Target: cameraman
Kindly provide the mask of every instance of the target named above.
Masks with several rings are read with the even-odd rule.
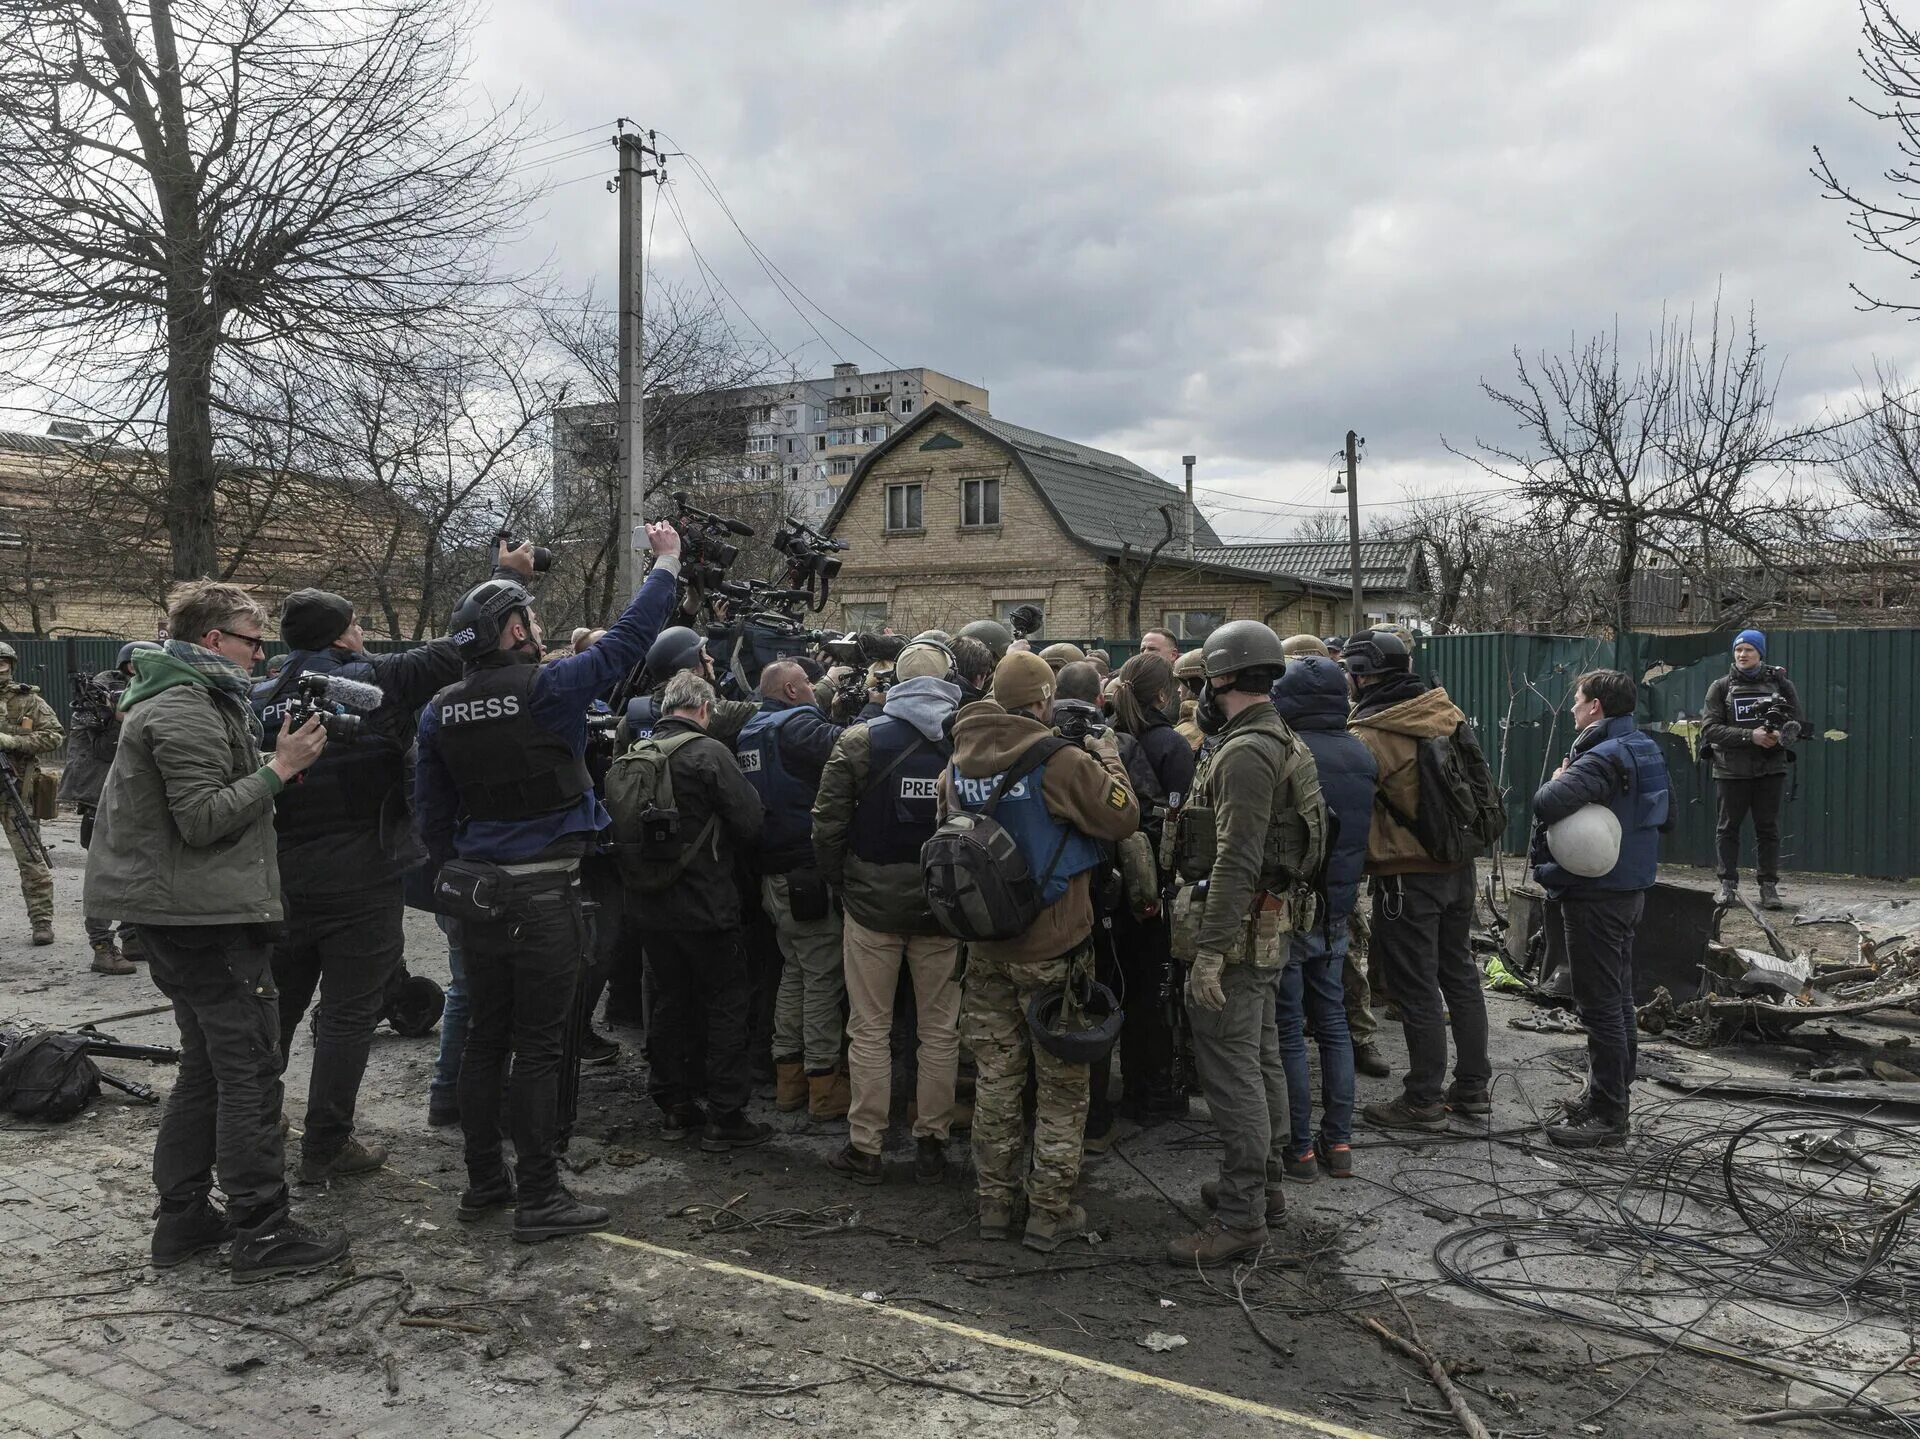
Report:
[[[141,650],[156,651],[161,647],[152,641],[133,641],[121,647],[115,669],[97,673],[89,683],[76,676],[76,685],[90,687],[92,694],[77,693],[71,708],[67,759],[61,770],[58,800],[79,812],[81,847],[89,848],[101,792],[118,744],[121,726],[117,703],[132,676],[132,657]],[[120,945],[116,948],[113,924],[88,914],[82,919],[93,952],[92,971],[121,977],[135,972],[134,959],[140,956],[136,931],[123,923],[119,928]]]
[[[456,918],[471,1011],[458,1095],[470,1187],[460,1198],[463,1219],[514,1205],[514,1237],[522,1243],[604,1227],[608,1211],[576,1201],[559,1182],[557,1158],[564,1102],[571,1099],[574,1076],[560,1072],[575,1011],[575,988],[592,944],[581,897],[580,861],[610,822],[585,766],[588,705],[641,659],[674,604],[681,539],[670,523],[644,530],[656,563],[624,613],[601,641],[579,654],[541,666],[541,637],[531,594],[515,581],[492,579],[469,592],[454,610],[452,628],[466,665],[464,678],[437,694],[421,714],[415,795],[420,833],[435,861],[455,855],[438,870],[435,893]],[[511,1119],[519,1185],[503,1164],[500,1117],[508,1056],[512,1054]]]
[[[1712,749],[1712,770],[1719,792],[1717,839],[1720,887],[1717,902],[1727,906],[1737,901],[1741,832],[1749,815],[1753,820],[1762,908],[1785,909],[1778,887],[1780,846],[1779,813],[1794,744],[1803,730],[1804,718],[1797,691],[1783,669],[1765,665],[1766,635],[1749,628],[1735,638],[1732,669],[1711,683],[1705,701],[1701,741]]]
[[[287,933],[271,957],[279,998],[281,1063],[284,1072],[302,1017],[318,991],[299,1180],[310,1185],[375,1170],[387,1161],[387,1149],[354,1137],[354,1113],[371,1043],[404,949],[402,877],[426,858],[414,837],[406,783],[406,758],[420,706],[461,673],[461,655],[452,640],[438,639],[406,652],[370,656],[351,601],[315,587],[292,592],[281,604],[280,633],[290,652],[277,675],[255,683],[249,699],[265,730],[269,752],[285,716],[300,702],[302,678],[320,676],[379,688],[377,706],[361,713],[358,736],[332,744],[301,781],[276,797],[275,820]],[[502,544],[497,564],[510,574],[532,575],[531,547],[510,554]]]

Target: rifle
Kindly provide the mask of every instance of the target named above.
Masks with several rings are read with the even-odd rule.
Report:
[[[0,751],[0,808],[6,812],[1,818],[10,818],[26,849],[29,859],[43,866],[51,868],[51,859],[31,810],[22,794],[18,782],[18,773],[11,751]]]
[[[181,1053],[177,1048],[123,1043],[113,1036],[83,1026],[80,1030],[66,1032],[68,1037],[82,1040],[87,1057],[94,1060],[111,1058],[138,1059],[156,1063],[179,1063]],[[150,1086],[134,1081],[122,1079],[104,1070],[99,1070],[98,1075],[101,1082],[145,1103],[158,1103],[158,1095]],[[0,1030],[0,1057],[13,1045],[29,1036],[24,1032]]]

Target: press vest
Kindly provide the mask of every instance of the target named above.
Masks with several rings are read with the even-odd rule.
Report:
[[[867,788],[858,801],[847,838],[852,855],[873,864],[918,864],[922,846],[938,825],[937,782],[952,753],[947,741],[930,742],[909,722],[884,714],[867,725],[870,748]]]
[[[325,835],[377,829],[385,800],[405,780],[405,748],[390,737],[363,727],[360,736],[350,743],[332,742],[298,782],[285,788],[276,800],[276,830],[283,847]],[[274,751],[287,710],[296,698],[295,682],[301,674],[322,674],[377,686],[375,667],[364,661],[341,661],[326,651],[294,654],[282,672],[253,686],[250,702],[264,729],[263,749]]]
[[[651,695],[641,695],[630,700],[626,708],[625,719],[631,739],[638,740],[649,737],[661,717]]]
[[[1770,705],[1784,693],[1778,682],[1779,671],[1774,667],[1762,665],[1751,678],[1735,669],[1730,672],[1726,696],[1728,723],[1745,728],[1754,728],[1761,724]]]
[[[779,740],[781,729],[804,716],[801,705],[779,710],[760,710],[742,729],[735,749],[742,773],[762,801],[765,818],[759,849],[764,853],[809,849],[811,843],[812,811],[816,787],[803,782],[788,769],[782,757]]]
[[[1619,779],[1606,801],[1621,826],[1621,847],[1616,865],[1604,876],[1589,878],[1572,875],[1548,859],[1536,865],[1536,878],[1549,892],[1632,891],[1651,887],[1657,880],[1660,828],[1669,822],[1671,796],[1667,769],[1656,742],[1638,728],[1602,741],[1586,752],[1608,766]]]
[[[575,752],[566,739],[539,726],[532,718],[532,697],[540,667],[526,662],[483,664],[433,698],[440,752],[458,789],[467,819],[502,822],[529,819],[569,808],[593,788],[583,756]]]
[[[1042,791],[1045,765],[1010,785],[997,807],[993,818],[1011,834],[1029,868],[1041,886],[1043,903],[1051,905],[1065,896],[1070,878],[1093,868],[1103,860],[1102,845],[1053,815],[1047,808]],[[1004,771],[978,778],[962,775],[955,764],[949,774],[954,798],[961,808],[975,812],[984,809]]]

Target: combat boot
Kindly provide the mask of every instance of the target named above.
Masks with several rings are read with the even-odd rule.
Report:
[[[1012,1201],[983,1199],[979,1201],[978,1214],[979,1234],[982,1239],[1001,1240],[1010,1239],[1016,1226],[1024,1223],[1026,1208],[1025,1195],[1018,1193]]]
[[[1738,886],[1737,881],[1723,880],[1720,884],[1715,903],[1722,907],[1730,907],[1738,902]]]
[[[1761,908],[1771,911],[1782,911],[1788,907],[1781,895],[1777,883],[1764,882],[1760,884]]]
[[[93,954],[91,968],[93,972],[107,975],[124,976],[134,974],[138,968],[114,946],[111,940],[94,941],[91,946]]]
[[[808,1074],[808,1112],[811,1120],[824,1121],[844,1118],[850,1109],[851,1099],[849,1076],[841,1070],[837,1069],[821,1074]]]
[[[522,1199],[515,1211],[512,1232],[515,1242],[531,1243],[554,1237],[595,1232],[604,1229],[611,1219],[609,1209],[580,1202],[562,1186],[556,1186],[552,1192],[536,1201]]]
[[[809,1098],[809,1087],[805,1069],[802,1061],[778,1061],[775,1066],[776,1081],[775,1108],[782,1112],[795,1112],[807,1106]]]
[[[156,1212],[156,1222],[151,1241],[151,1263],[156,1268],[169,1268],[179,1265],[196,1253],[219,1247],[233,1237],[234,1230],[225,1213],[203,1197],[184,1209],[169,1211],[162,1205]]]
[[[487,1180],[470,1183],[459,1199],[458,1218],[465,1222],[475,1222],[497,1209],[512,1207],[517,1204],[517,1190],[511,1174],[503,1167],[497,1174]]]
[[[1033,1211],[1029,1213],[1022,1241],[1025,1247],[1042,1252],[1052,1252],[1069,1240],[1088,1236],[1089,1228],[1086,1212],[1081,1206],[1072,1205],[1063,1213],[1055,1215],[1040,1211]]]
[[[1354,1065],[1357,1073],[1372,1077],[1388,1077],[1393,1073],[1391,1064],[1373,1043],[1364,1042],[1353,1045]]]
[[[884,1182],[885,1168],[882,1155],[868,1154],[856,1149],[850,1142],[827,1160],[828,1168],[862,1185],[877,1186]]]
[[[31,935],[31,943],[36,946],[46,946],[55,943],[55,936],[51,921],[46,919],[32,920]]]
[[[725,1153],[733,1150],[756,1147],[766,1142],[771,1136],[771,1128],[767,1124],[748,1121],[740,1110],[712,1114],[705,1124],[699,1146],[704,1152]]]
[[[385,1146],[364,1144],[356,1137],[349,1137],[345,1145],[334,1155],[324,1160],[303,1154],[299,1172],[299,1182],[308,1185],[326,1184],[333,1178],[371,1172],[384,1166],[389,1156]]]
[[[1228,1230],[1216,1219],[1197,1233],[1177,1238],[1169,1242],[1167,1253],[1169,1261],[1176,1265],[1209,1267],[1229,1262],[1241,1257],[1258,1253],[1268,1243],[1269,1235],[1264,1225],[1251,1230]]]

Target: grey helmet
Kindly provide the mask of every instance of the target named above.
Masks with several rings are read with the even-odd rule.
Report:
[[[950,644],[952,637],[948,632],[937,629],[928,629],[913,636],[907,643],[912,644],[930,642],[946,645]]]
[[[1411,655],[1406,643],[1394,632],[1383,630],[1359,632],[1349,638],[1342,648],[1340,659],[1351,675],[1370,676],[1392,673],[1408,673],[1411,669]]]
[[[1270,626],[1256,620],[1235,620],[1220,626],[1209,633],[1202,645],[1204,673],[1209,679],[1253,669],[1284,670],[1287,660],[1281,639]]]
[[[659,633],[646,654],[643,667],[655,682],[663,682],[680,671],[700,668],[704,637],[688,626],[673,626]]]
[[[1006,654],[1014,639],[1010,629],[999,621],[991,619],[980,619],[967,624],[958,632],[959,636],[978,640],[986,646],[992,654],[996,665]]]

